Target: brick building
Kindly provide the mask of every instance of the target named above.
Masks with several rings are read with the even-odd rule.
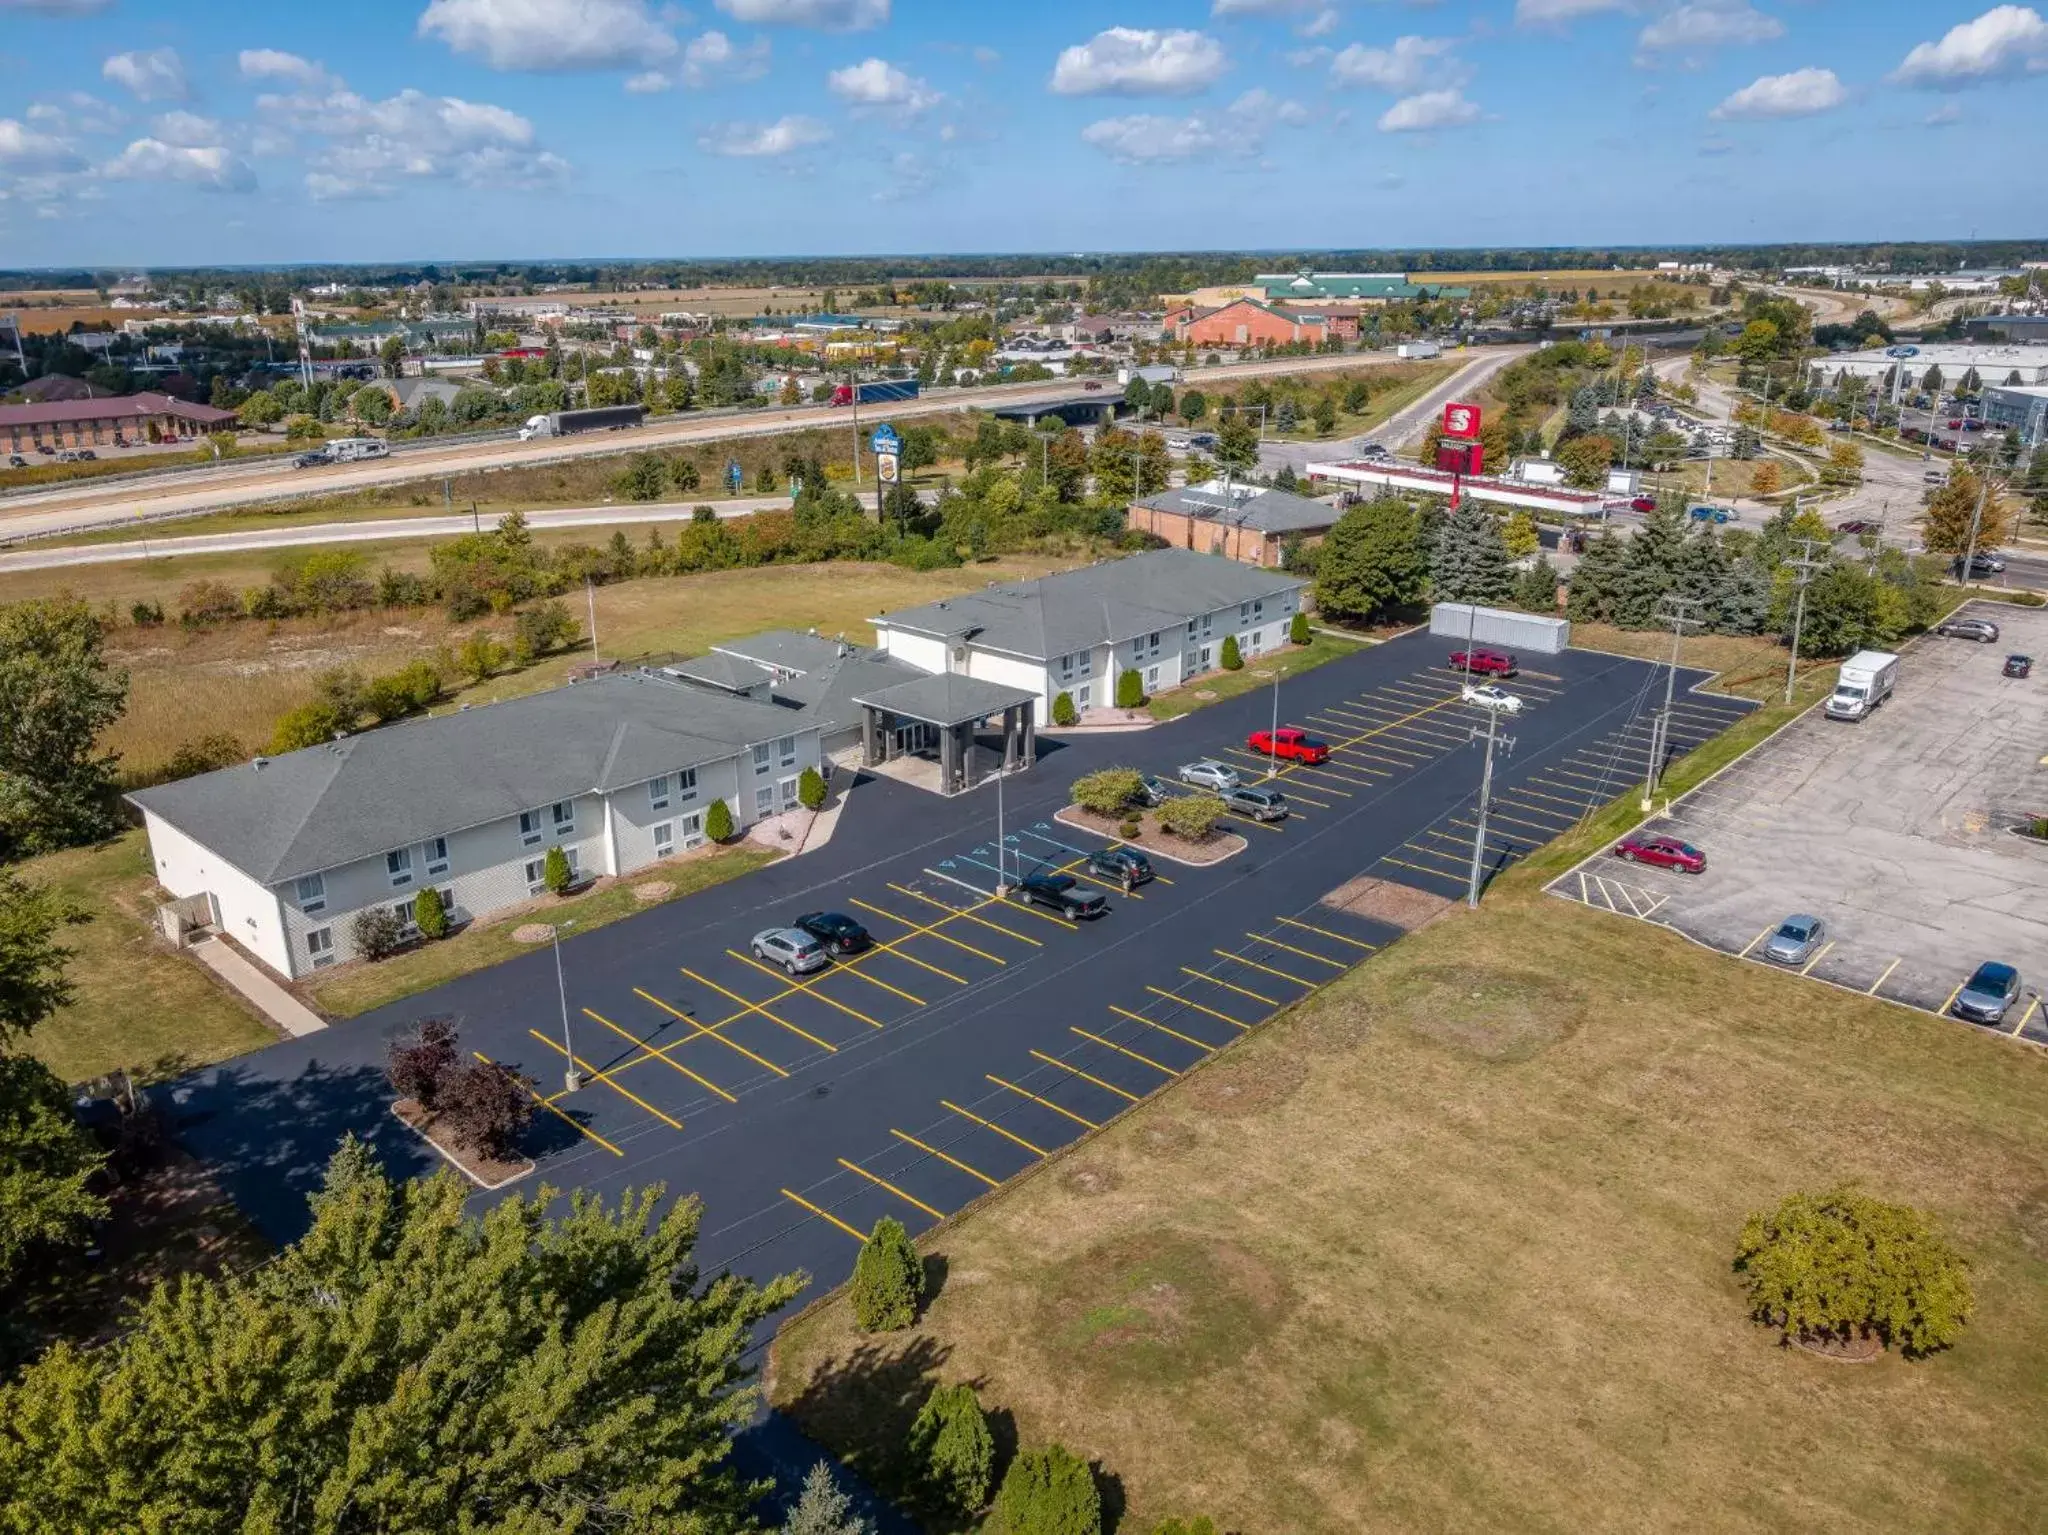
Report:
[[[1287,542],[1296,539],[1311,545],[1320,542],[1341,513],[1329,504],[1279,490],[1212,480],[1206,484],[1171,490],[1131,503],[1127,526],[1159,537],[1172,547],[1221,556],[1266,568],[1279,568]]]
[[[132,446],[155,442],[194,439],[234,425],[235,412],[189,402],[163,394],[146,392],[132,395],[0,406],[0,451],[24,453],[44,447]]]
[[[1239,347],[1307,342],[1320,344],[1333,331],[1329,321],[1319,313],[1284,311],[1252,299],[1239,299],[1212,309],[1182,309],[1167,314],[1162,323],[1163,333],[1172,340],[1213,347]],[[1351,334],[1356,335],[1356,320],[1353,316]]]

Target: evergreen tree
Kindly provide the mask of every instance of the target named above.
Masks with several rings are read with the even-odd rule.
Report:
[[[943,1510],[969,1516],[987,1504],[993,1481],[995,1448],[987,1421],[972,1385],[935,1386],[913,1423],[908,1436],[908,1453],[926,1494]]]
[[[1570,576],[1567,615],[1573,622],[1613,622],[1627,554],[1626,544],[1609,527],[1588,543],[1578,560]]]
[[[1004,1477],[986,1528],[987,1535],[1101,1535],[1101,1500],[1089,1465],[1060,1446],[1053,1444],[1040,1449],[1024,1449],[1013,1460]]]
[[[1316,567],[1316,608],[1333,618],[1372,622],[1419,603],[1428,566],[1417,543],[1418,518],[1413,508],[1397,495],[1386,495],[1347,510],[1332,527],[1319,550]]]
[[[47,851],[96,839],[118,826],[113,807],[115,755],[98,751],[98,738],[126,710],[127,674],[111,670],[104,659],[102,624],[82,599],[61,595],[0,607],[0,859]]]
[[[1724,544],[1711,525],[1702,525],[1698,531],[1682,539],[1674,555],[1672,592],[1681,597],[1695,600],[1702,605],[1696,615],[1709,622],[1719,606],[1729,575],[1730,561]]]
[[[1675,587],[1681,550],[1686,538],[1686,525],[1675,510],[1660,504],[1646,519],[1634,537],[1628,540],[1614,595],[1612,621],[1625,628],[1643,628],[1655,625],[1659,598]]]
[[[1298,410],[1293,399],[1289,397],[1280,400],[1275,413],[1275,425],[1278,432],[1291,434],[1297,429],[1299,422]]]
[[[32,1251],[39,1246],[81,1237],[88,1221],[104,1213],[105,1204],[91,1184],[104,1159],[95,1141],[77,1122],[70,1091],[63,1079],[37,1058],[24,1054],[0,1054],[0,1294],[4,1294]]]
[[[839,1489],[828,1462],[818,1461],[807,1474],[800,1498],[781,1529],[781,1535],[873,1535],[873,1523],[853,1512],[851,1499]]]
[[[1546,552],[1540,555],[1532,565],[1516,577],[1513,600],[1515,607],[1547,616],[1555,616],[1559,573]]]
[[[901,1223],[888,1216],[879,1219],[857,1258],[851,1284],[851,1300],[857,1323],[864,1332],[897,1331],[914,1323],[923,1293],[923,1264]]]
[[[1497,518],[1486,506],[1468,500],[1448,516],[1438,537],[1430,572],[1434,600],[1494,605],[1506,602],[1513,593],[1514,579]]]

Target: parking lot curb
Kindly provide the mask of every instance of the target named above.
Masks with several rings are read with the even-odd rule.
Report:
[[[1158,857],[1184,867],[1199,868],[1215,867],[1246,850],[1250,844],[1241,834],[1226,832],[1225,837],[1236,840],[1237,846],[1206,862],[1193,860],[1166,851],[1150,843],[1125,841],[1079,820],[1069,819],[1068,813],[1076,807],[1069,805],[1054,813],[1053,819],[1058,823],[1089,834],[1108,838],[1118,845],[1130,846],[1150,856]]]

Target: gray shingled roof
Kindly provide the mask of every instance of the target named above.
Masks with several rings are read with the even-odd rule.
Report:
[[[1138,554],[1022,583],[993,585],[984,590],[882,615],[875,624],[940,637],[963,636],[988,649],[1040,661],[1185,623],[1190,618],[1260,598],[1270,598],[1308,584],[1299,578],[1221,557],[1170,548]]]
[[[776,686],[774,696],[786,704],[794,704],[801,708],[807,721],[828,735],[858,726],[862,717],[858,698],[928,675],[904,662],[874,652],[857,651],[843,658],[836,657],[820,669],[808,671]]]
[[[663,672],[691,681],[737,693],[770,681],[773,675],[768,669],[754,662],[736,656],[714,651],[707,654],[671,664],[662,668]]]
[[[949,673],[923,676],[859,697],[855,702],[936,725],[949,726],[980,719],[1037,697],[1031,692],[982,679]]]
[[[660,774],[728,758],[752,745],[813,728],[812,722],[770,704],[720,696],[643,674],[621,673],[519,699],[388,726],[332,743],[135,792],[128,800],[166,821],[264,885],[271,885],[584,794],[632,785]]]
[[[713,647],[716,652],[753,661],[762,665],[803,673],[824,669],[840,657],[840,641],[810,633],[784,629],[767,631],[741,639],[723,642]]]
[[[1236,487],[1238,494],[1230,495],[1198,486],[1171,490],[1141,500],[1138,505],[1167,512],[1188,515],[1223,526],[1246,527],[1261,532],[1279,534],[1320,531],[1330,528],[1342,513],[1329,504],[1282,490]]]

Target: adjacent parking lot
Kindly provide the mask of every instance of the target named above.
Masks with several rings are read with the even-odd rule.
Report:
[[[381,1071],[387,1038],[428,1014],[455,1017],[466,1048],[529,1074],[544,1105],[532,1144],[548,1183],[608,1193],[657,1180],[706,1200],[701,1261],[761,1275],[800,1267],[836,1283],[879,1215],[927,1227],[1173,1081],[1262,1021],[1366,960],[1396,932],[1323,899],[1365,874],[1453,899],[1464,892],[1481,756],[1472,739],[1485,714],[1462,699],[1442,642],[1415,634],[1285,682],[1278,716],[1327,740],[1330,761],[1273,772],[1295,813],[1277,826],[1238,819],[1246,851],[1212,868],[1157,864],[1161,878],[1128,895],[1098,880],[1110,911],[1080,926],[994,896],[1000,876],[1080,867],[1099,840],[1053,820],[1075,775],[1119,763],[1171,778],[1183,763],[1211,756],[1262,782],[1268,765],[1243,744],[1272,718],[1272,695],[1258,691],[1137,734],[1043,737],[1039,767],[1006,783],[1000,848],[993,787],[945,801],[885,778],[855,788],[829,845],[725,886],[565,941],[566,1041],[551,954],[541,950],[366,1017],[201,1074],[183,1085],[182,1133],[267,1229],[286,1237],[303,1223],[303,1198],[343,1129],[371,1138],[396,1167],[427,1170],[433,1155],[390,1117]],[[1641,778],[1663,672],[1634,659],[1571,651],[1534,661],[1506,686],[1524,700],[1499,765],[1483,868],[1489,877]],[[798,979],[751,956],[752,934],[822,908],[854,916],[879,940],[870,951]],[[1746,710],[1746,703],[1687,692],[1700,674],[1683,674],[1671,750],[1683,751]],[[586,1080],[574,1094],[561,1090],[572,1058]]]
[[[1966,614],[1991,619],[2003,630],[1996,644],[1928,638],[1907,649],[1896,695],[1862,723],[1834,723],[1815,710],[1683,800],[1645,831],[1673,834],[1706,852],[1706,872],[1691,876],[1598,856],[1552,884],[1553,892],[1608,910],[1668,925],[1716,948],[1752,959],[1783,917],[1796,913],[1816,915],[1827,925],[1826,943],[1800,969],[1802,974],[1929,1010],[1945,1011],[1978,962],[1998,959],[2019,968],[2025,989],[2000,1029],[2022,1039],[2048,1044],[2048,1026],[2037,991],[2048,978],[2048,916],[2038,898],[2048,871],[2048,847],[2014,835],[2013,827],[2048,809],[2042,751],[2048,743],[2048,683],[2039,664],[2030,680],[2002,677],[2003,659],[2016,651],[2048,660],[2048,612],[1974,603]]]

